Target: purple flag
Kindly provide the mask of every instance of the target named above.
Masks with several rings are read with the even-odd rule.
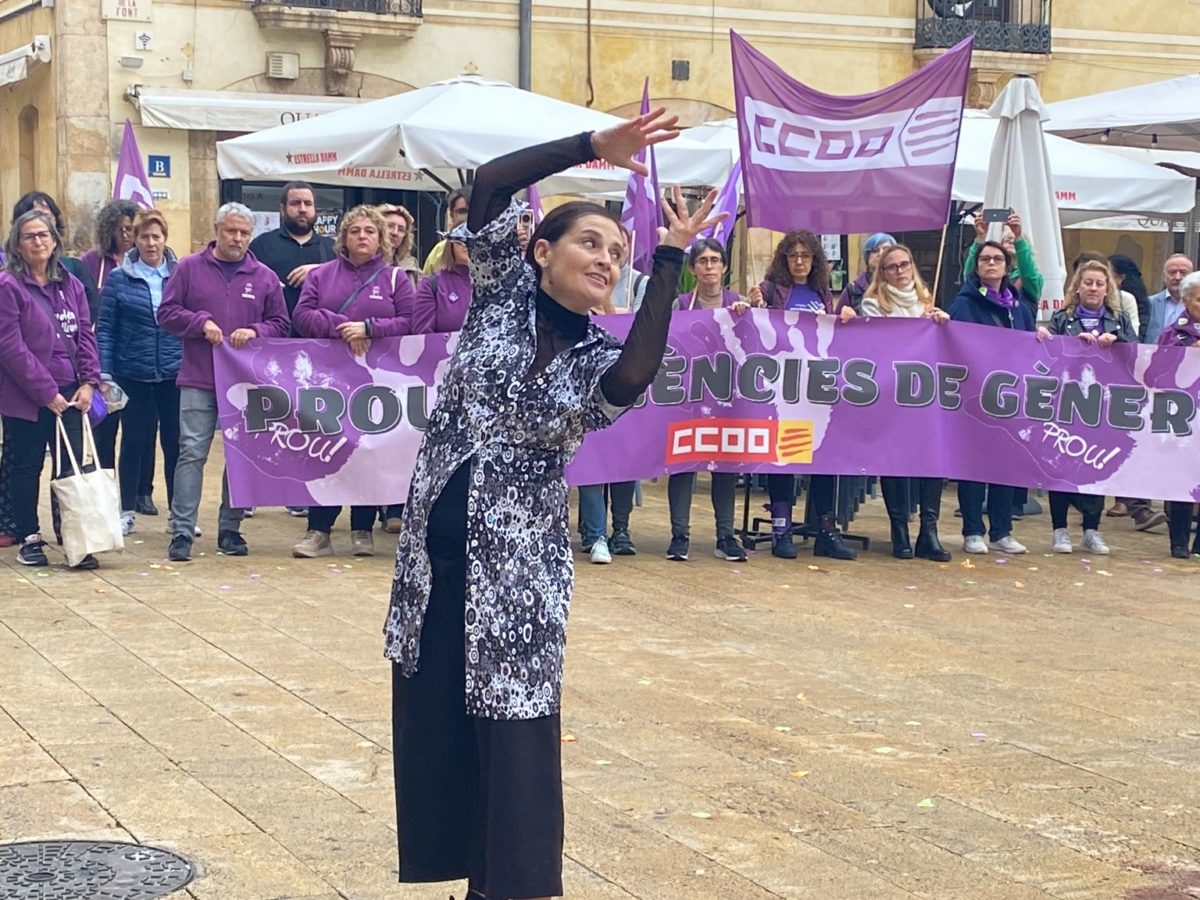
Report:
[[[844,98],[821,93],[801,84],[735,33],[731,32],[735,102],[744,172],[747,224],[782,231],[797,228],[832,234],[939,229],[946,221],[974,37],[968,38],[919,71],[897,83],[872,94]]]
[[[152,193],[130,121],[126,119],[114,182],[113,199],[125,199],[132,200],[147,209],[153,209],[155,204]]]
[[[663,219],[660,209],[660,194],[654,148],[643,149],[635,158],[644,163],[649,159],[650,178],[631,172],[621,213],[621,222],[633,237],[633,252],[631,261],[632,267],[646,274],[651,273],[653,254],[658,241],[657,229]],[[644,115],[650,112],[647,76],[644,83],[640,114]]]
[[[700,236],[726,243],[734,227],[741,193],[742,165],[740,157],[734,164],[724,184],[720,189],[712,210],[713,217],[723,213],[727,214],[725,219],[717,223],[707,232]]]
[[[530,185],[527,189],[527,203],[529,204],[533,219],[533,225],[535,229],[541,221],[543,217],[542,207],[539,193],[535,185]]]

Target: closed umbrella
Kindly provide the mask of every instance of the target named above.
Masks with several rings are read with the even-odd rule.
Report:
[[[1049,156],[1041,125],[1049,116],[1032,77],[1017,76],[1010,81],[988,112],[1000,121],[992,147],[984,195],[985,208],[1011,208],[1020,214],[1026,238],[1033,248],[1038,266],[1045,280],[1042,296],[1044,319],[1063,297],[1066,277],[1065,259],[1061,236],[1061,226]],[[1003,226],[996,224],[989,231],[989,237],[999,238]]]

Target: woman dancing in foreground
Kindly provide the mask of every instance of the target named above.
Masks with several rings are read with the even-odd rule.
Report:
[[[634,155],[679,133],[660,110],[613,128],[542,144],[498,158],[478,169],[465,231],[475,294],[419,451],[398,544],[396,573],[386,628],[386,656],[393,661],[393,720],[400,873],[402,883],[468,879],[470,900],[520,900],[560,895],[563,830],[559,713],[565,631],[573,574],[563,469],[588,431],[605,428],[636,401],[657,374],[664,353],[672,304],[686,245],[705,227],[716,192],[690,217],[677,192],[674,208],[664,203],[668,231],[656,253],[650,285],[624,345],[588,320],[588,309],[603,305],[618,277],[624,242],[616,219],[601,206],[575,201],[556,208],[538,225],[522,258],[516,228],[521,206],[511,202],[512,193],[556,172],[597,159],[644,173]]]

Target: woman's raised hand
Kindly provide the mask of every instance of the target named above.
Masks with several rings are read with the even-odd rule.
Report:
[[[688,214],[687,207],[680,188],[677,186],[673,188],[673,202],[668,202],[666,198],[661,199],[667,225],[667,234],[659,243],[685,250],[690,245],[698,234],[728,217],[728,213],[721,213],[709,219],[709,214],[718,195],[718,191],[714,189],[709,192],[694,214]]]
[[[645,164],[634,159],[637,154],[647,147],[675,138],[679,135],[678,116],[665,117],[666,108],[662,107],[647,114],[624,122],[618,126],[593,133],[591,141],[593,150],[598,157],[618,167],[628,169],[644,176],[650,173]]]

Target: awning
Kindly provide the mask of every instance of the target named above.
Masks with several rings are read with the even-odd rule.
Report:
[[[0,86],[4,86],[14,84],[27,78],[31,67],[38,62],[49,62],[51,58],[50,36],[45,35],[36,35],[32,43],[0,56]]]
[[[137,86],[127,91],[127,97],[141,112],[141,126],[194,130],[237,132],[256,132],[328,113],[361,102],[355,98],[284,94],[156,88]]]

